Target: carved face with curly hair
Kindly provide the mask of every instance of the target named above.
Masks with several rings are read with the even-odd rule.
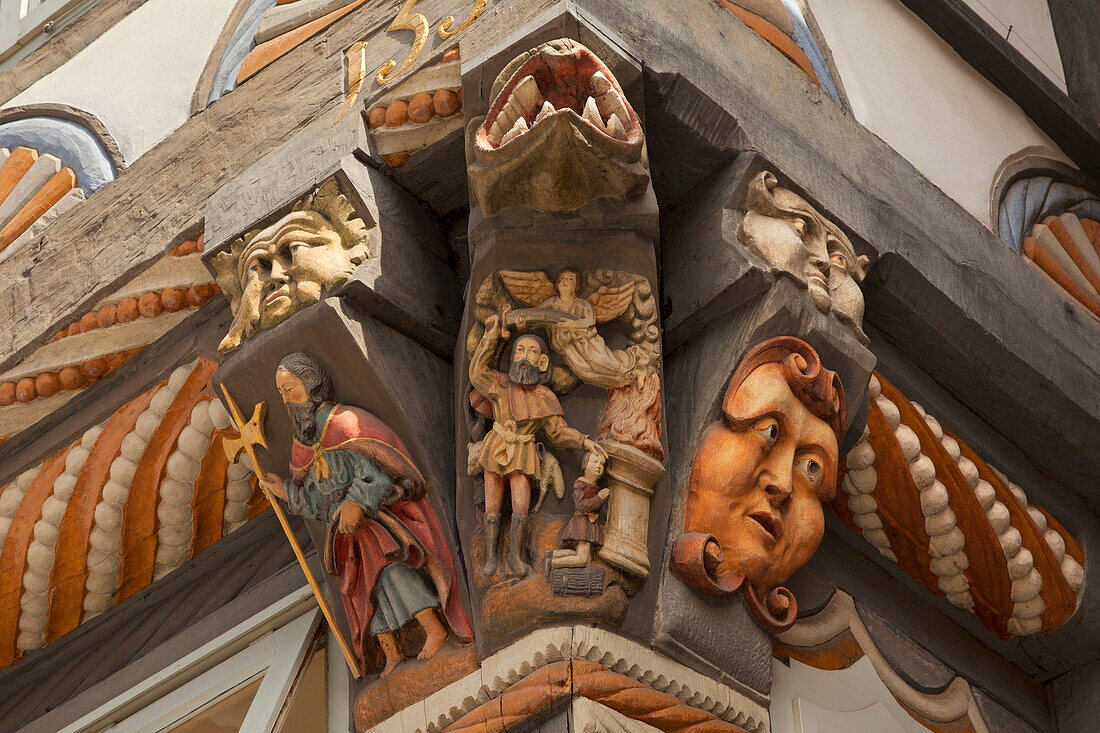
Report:
[[[767,341],[750,351],[734,375],[722,401],[721,418],[706,431],[691,466],[684,531],[714,535],[723,555],[716,572],[744,575],[762,595],[779,586],[815,552],[825,530],[821,503],[835,495],[839,444],[844,418],[843,389],[836,374],[822,367],[812,347],[796,338],[783,337]]]
[[[218,255],[213,261],[219,285],[230,296],[234,314],[233,326],[219,347],[220,351],[230,351],[257,332],[280,323],[302,308],[319,301],[323,295],[343,283],[368,256],[367,229],[334,182],[330,180],[317,191],[296,204],[293,210],[266,228],[249,233],[232,244],[229,252]]]

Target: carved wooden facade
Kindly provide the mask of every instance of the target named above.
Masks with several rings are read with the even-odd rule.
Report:
[[[788,731],[815,724],[963,731],[1073,730],[1096,672],[1098,593],[1093,576],[1100,424],[1100,237],[1096,135],[1046,120],[1068,156],[1020,155],[997,170],[989,217],[979,220],[854,117],[839,68],[809,7],[792,0],[657,2],[238,0],[201,56],[187,118],[144,153],[127,158],[99,121],[44,104],[0,115],[0,531],[0,730],[164,729],[225,714],[241,729],[290,730],[321,708],[328,729],[384,732],[518,730]],[[111,19],[123,0],[101,0],[68,35]],[[9,72],[16,86],[49,43]]]

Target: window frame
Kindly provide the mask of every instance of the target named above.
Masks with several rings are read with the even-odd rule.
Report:
[[[252,681],[260,674],[264,676],[242,725],[242,730],[270,732],[274,731],[315,644],[321,622],[321,615],[308,585],[296,591],[180,659],[168,662],[161,670],[63,728],[61,733],[108,730],[118,733],[165,730]],[[335,714],[329,695],[330,716]],[[347,715],[347,702],[342,707]]]
[[[17,52],[24,46],[45,31],[47,24],[57,21],[69,13],[96,1],[94,0],[41,0],[40,4],[28,12],[26,16],[21,17],[21,6],[25,0],[0,0],[0,62],[4,61]]]

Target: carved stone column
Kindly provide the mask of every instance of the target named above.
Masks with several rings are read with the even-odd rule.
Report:
[[[664,466],[652,457],[630,446],[614,441],[606,440],[600,442],[609,455],[606,471],[612,493],[608,504],[606,534],[603,547],[599,551],[599,558],[640,578],[648,577],[650,566],[647,536],[652,487],[665,471]]]

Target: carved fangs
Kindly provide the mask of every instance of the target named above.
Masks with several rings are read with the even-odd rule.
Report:
[[[551,117],[572,111],[601,133],[624,143],[630,140],[628,129],[634,119],[622,94],[604,71],[598,69],[582,80],[583,73],[595,64],[577,64],[572,67],[556,68],[539,55],[528,61],[513,77],[519,76],[519,82],[505,86],[500,96],[508,95],[502,106],[497,99],[492,106],[498,111],[487,120],[485,139],[491,149],[505,145]],[[538,77],[526,71],[539,72]]]
[[[486,218],[510,207],[523,206],[546,212],[574,211],[597,198],[629,199],[645,192],[650,180],[644,133],[639,117],[628,102],[617,79],[601,59],[576,41],[562,37],[515,56],[498,74],[490,91],[489,109],[485,117],[472,122],[467,129],[466,147],[471,195]]]

